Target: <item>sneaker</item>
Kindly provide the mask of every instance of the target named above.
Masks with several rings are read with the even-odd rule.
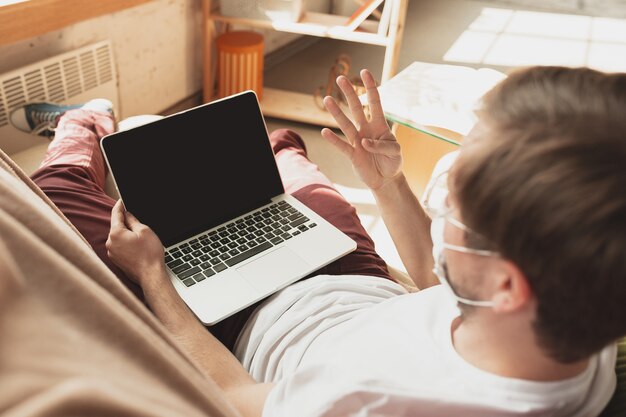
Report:
[[[94,111],[113,113],[113,107],[110,101],[103,99],[94,99],[84,104],[72,105],[63,105],[43,102],[26,104],[11,111],[9,118],[11,124],[17,129],[24,132],[50,138],[54,135],[54,131],[61,116],[66,112],[70,110],[81,108]]]
[[[108,113],[112,115],[114,111],[113,108],[113,104],[108,100],[100,98],[96,99],[93,99],[79,107],[86,110],[95,111],[103,113]]]

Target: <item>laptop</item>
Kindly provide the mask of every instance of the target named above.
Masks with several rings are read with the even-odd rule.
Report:
[[[165,248],[165,260],[170,278],[181,297],[204,324],[211,325],[245,308],[356,249],[355,242],[296,199],[285,193],[270,144],[266,126],[255,93],[248,91],[188,110],[132,129],[102,137],[100,145],[125,208],[156,232]]]

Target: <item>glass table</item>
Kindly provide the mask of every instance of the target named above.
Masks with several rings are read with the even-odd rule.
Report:
[[[458,146],[459,142],[456,136],[445,131],[456,132],[464,137],[476,122],[474,111],[481,97],[496,84],[506,76],[502,73],[488,68],[477,69],[461,66],[414,62],[384,84],[379,88],[383,109],[388,120]]]
[[[471,129],[477,120],[474,111],[483,95],[506,76],[502,73],[491,69],[477,69],[461,66],[415,62],[379,87],[382,105],[387,119],[394,124],[393,129],[403,150],[404,164],[403,170],[413,190],[418,196],[422,194],[435,165],[444,154],[457,150],[463,138]],[[361,96],[362,102],[366,103],[366,97]]]

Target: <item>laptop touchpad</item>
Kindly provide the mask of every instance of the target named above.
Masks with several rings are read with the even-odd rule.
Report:
[[[237,269],[240,275],[255,288],[263,293],[268,293],[286,285],[288,283],[294,281],[294,278],[300,278],[310,270],[310,266],[292,250],[286,247],[281,247]]]

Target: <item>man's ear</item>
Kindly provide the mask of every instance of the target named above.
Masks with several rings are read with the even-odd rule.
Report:
[[[524,273],[513,263],[507,260],[499,259],[498,264],[499,274],[497,274],[497,279],[495,292],[492,298],[494,305],[494,311],[504,313],[514,312],[522,309],[529,305],[532,300],[533,296],[532,290]]]

